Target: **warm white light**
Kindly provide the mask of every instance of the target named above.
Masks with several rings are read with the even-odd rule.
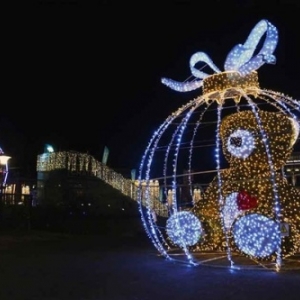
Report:
[[[50,153],[54,152],[54,148],[50,145],[46,145],[46,150]]]
[[[4,155],[0,155],[0,163],[3,167],[4,166],[8,163],[8,160],[12,157]]]

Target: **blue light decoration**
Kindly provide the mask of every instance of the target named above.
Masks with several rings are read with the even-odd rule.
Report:
[[[227,142],[227,147],[230,153],[236,157],[245,159],[246,158],[250,155],[255,148],[255,139],[250,131],[241,129],[238,129],[231,134]]]
[[[202,228],[201,224],[199,220],[196,216],[191,213],[187,211],[180,211],[168,218],[166,225],[167,234],[174,244],[182,247],[195,245],[199,240],[201,236],[202,232]]]
[[[278,33],[276,27],[266,20],[261,20],[252,30],[245,43],[236,45],[229,53],[225,61],[224,67],[225,71],[237,71],[242,77],[261,67],[264,63],[273,64],[277,61],[273,54],[278,42]],[[221,73],[221,72],[208,56],[208,55],[202,52],[197,52],[190,58],[190,69],[192,74],[197,80],[189,82],[178,82],[171,79],[162,78],[161,82],[172,89],[181,92],[185,92],[194,90],[200,87],[202,87],[203,83],[202,79],[206,78],[210,75],[195,68],[196,64],[200,62],[204,63],[217,73]],[[258,44],[265,33],[266,33],[266,37],[261,49],[254,57],[253,55]]]
[[[237,219],[233,226],[233,233],[235,241],[239,249],[246,254],[255,258],[264,258],[271,255],[278,249],[280,242],[281,236],[279,224],[275,221],[264,216],[259,214],[249,214]]]
[[[182,82],[163,77],[161,83],[177,92],[187,92],[202,88],[202,94],[171,113],[153,134],[145,150],[140,164],[138,179],[138,200],[142,223],[149,237],[160,254],[169,260],[173,259],[172,250],[175,246],[180,248],[190,264],[199,265],[194,253],[198,251],[226,251],[230,267],[235,266],[233,251],[237,250],[241,253],[257,258],[275,261],[276,271],[280,270],[284,259],[294,253],[300,246],[300,218],[298,213],[300,209],[300,192],[287,183],[281,171],[298,140],[300,107],[299,101],[278,92],[260,88],[257,71],[263,64],[276,64],[274,53],[278,42],[278,32],[276,27],[267,20],[263,19],[254,26],[245,42],[234,46],[225,59],[224,71],[220,70],[205,52],[196,52],[190,57],[189,66],[193,79]],[[192,192],[195,188],[195,184],[205,184],[204,197],[195,203],[186,201],[193,198]],[[164,196],[154,196],[150,183],[153,179],[159,181],[159,190]],[[278,230],[283,222],[291,227],[289,236],[283,238]],[[212,68],[211,75],[196,67],[200,62]],[[152,216],[153,209],[159,217],[157,223]],[[185,188],[188,193],[184,195],[179,193]],[[211,181],[207,183],[207,176],[211,176]]]

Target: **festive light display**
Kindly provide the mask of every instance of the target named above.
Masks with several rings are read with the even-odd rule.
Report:
[[[232,224],[236,218],[240,215],[241,212],[238,207],[237,200],[238,193],[236,192],[234,192],[230,194],[225,198],[225,203],[222,212],[224,220],[224,225],[226,230],[228,230],[231,228]]]
[[[146,184],[138,197],[143,225],[158,251],[168,259],[172,259],[170,250],[174,244],[181,247],[189,262],[197,265],[194,253],[198,251],[217,250],[226,251],[231,267],[235,264],[233,251],[259,260],[275,262],[276,270],[280,270],[283,260],[294,253],[300,247],[300,191],[288,183],[282,170],[298,139],[300,105],[298,101],[281,93],[260,88],[257,71],[263,64],[274,64],[276,60],[273,54],[278,41],[277,29],[268,20],[261,20],[252,30],[245,43],[236,45],[229,53],[225,61],[223,73],[204,52],[197,52],[190,58],[190,69],[195,80],[180,82],[162,77],[162,83],[173,90],[184,92],[202,88],[203,94],[187,103],[171,114],[153,135],[143,155],[139,171],[139,180],[145,180]],[[155,226],[150,214],[154,204],[147,191],[148,182],[154,178],[158,179],[164,191],[163,195],[168,198],[169,218],[161,219],[158,227]],[[182,201],[188,197],[179,192],[186,186],[186,191],[193,191],[194,183],[199,184],[209,174],[214,174],[206,185],[203,196],[196,202],[191,201],[191,206],[187,206]],[[207,74],[195,67],[202,62],[212,68],[214,74]],[[281,229],[283,225],[289,232],[282,234]],[[171,202],[167,192],[173,190]],[[196,228],[189,232],[187,222],[190,222],[190,228]],[[209,153],[205,150],[209,145],[212,149]],[[256,51],[258,44],[262,45],[260,50]],[[209,164],[212,170],[204,169]],[[214,153],[214,161],[209,159]],[[259,42],[264,38],[263,44]]]
[[[222,120],[220,131],[220,136],[222,140],[224,154],[231,166],[220,174],[222,184],[221,188],[217,182],[212,182],[205,192],[204,201],[198,203],[192,210],[202,221],[208,223],[207,231],[214,231],[218,234],[207,236],[207,243],[202,244],[203,249],[221,249],[226,245],[220,217],[220,203],[215,201],[220,193],[222,198],[226,199],[224,206],[221,202],[225,228],[231,236],[230,225],[236,218],[250,212],[260,213],[267,219],[277,221],[278,229],[282,221],[287,222],[291,228],[289,239],[283,239],[281,245],[281,255],[285,257],[297,250],[300,244],[300,221],[299,217],[300,199],[300,191],[288,185],[282,175],[281,170],[292,151],[291,142],[294,135],[294,125],[290,118],[280,113],[274,112],[258,111],[260,122],[258,125],[255,114],[250,110],[232,114]],[[233,133],[237,132],[241,128],[247,128],[247,137],[251,136],[251,144],[246,138],[232,141]],[[232,143],[239,149],[243,149],[244,144],[252,150],[245,156],[241,156],[239,151],[232,151]],[[266,239],[274,239],[266,229],[266,225],[262,222],[256,222],[253,231],[257,230],[260,223],[264,228],[258,231],[264,231]],[[236,242],[234,238],[229,246],[234,250]],[[245,229],[245,239],[250,238],[249,232]],[[266,139],[268,142],[269,158],[266,151]],[[247,253],[256,253],[256,249],[249,249]],[[276,219],[280,213],[280,220]],[[246,223],[249,227],[253,223]],[[278,245],[278,240],[273,242]],[[267,250],[261,250],[267,254]]]
[[[261,258],[267,257],[274,253],[278,247],[280,242],[280,229],[279,224],[263,215],[260,215],[255,213],[244,216],[236,221],[233,227],[233,234],[235,242],[238,246],[239,249],[245,253],[254,257]]]
[[[256,70],[264,64],[267,63],[275,63],[276,59],[273,53],[277,45],[278,39],[278,33],[276,27],[266,20],[261,20],[252,30],[245,43],[236,45],[229,53],[226,59],[224,66],[225,71],[234,71],[243,77]],[[193,55],[190,60],[190,65],[191,73],[197,78],[203,79],[209,76],[209,75],[195,68],[195,65],[200,62],[204,62],[216,72],[221,74],[221,71],[217,68],[208,55],[202,52],[200,52]],[[181,83],[167,78],[162,78],[162,83],[175,90],[183,92],[192,90],[201,87],[203,84],[201,80]],[[262,47],[258,53],[252,58],[258,44],[265,33],[266,33],[266,37]],[[221,79],[221,85],[226,85],[226,82],[222,83]],[[245,88],[242,84],[241,88]]]
[[[198,242],[202,232],[202,228],[199,219],[189,212],[185,211],[181,211],[174,214],[167,220],[166,228],[168,235],[175,245],[184,246],[182,245],[190,246],[194,245]]]
[[[230,134],[229,138],[227,140],[227,146],[228,150],[233,156],[244,159],[249,156],[255,147],[255,140],[251,132],[247,130],[237,129],[237,130]]]
[[[108,166],[97,160],[92,156],[86,153],[82,153],[74,151],[61,151],[57,152],[49,152],[38,155],[37,160],[37,172],[48,172],[58,170],[64,170],[71,174],[80,174],[84,175],[95,176],[104,181],[122,193],[136,200],[137,196],[136,195],[137,185],[131,180],[126,178],[121,174],[110,168]],[[150,185],[152,187],[152,181]],[[156,204],[159,201],[155,201]]]

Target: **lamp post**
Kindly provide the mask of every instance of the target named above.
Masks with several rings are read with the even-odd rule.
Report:
[[[1,194],[0,195],[0,202],[1,208],[3,205],[3,199],[4,201],[3,194],[4,190],[6,182],[6,181],[8,174],[8,161],[11,157],[5,155],[1,148],[0,149],[1,150],[0,157],[0,168],[1,176],[0,181],[1,179],[0,185],[1,183],[0,190]]]

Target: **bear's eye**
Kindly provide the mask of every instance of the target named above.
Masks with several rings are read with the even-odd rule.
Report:
[[[240,137],[231,137],[230,140],[230,144],[237,147],[241,147],[242,143],[242,138]]]
[[[253,133],[248,130],[238,129],[233,132],[232,132],[228,138],[227,143],[227,148],[230,153],[235,157],[244,159],[248,157],[252,152],[255,148],[255,139]]]

